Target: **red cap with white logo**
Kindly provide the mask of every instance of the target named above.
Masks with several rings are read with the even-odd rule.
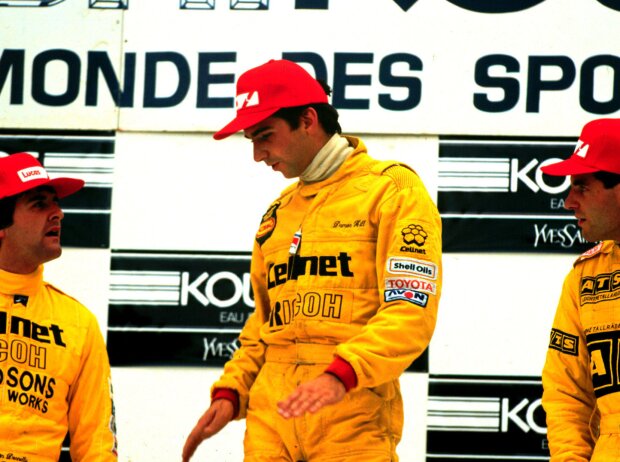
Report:
[[[214,139],[219,140],[252,126],[266,119],[282,108],[308,105],[316,103],[328,103],[327,96],[321,84],[302,67],[294,62],[286,60],[270,60],[269,62],[249,70],[244,73],[239,77],[236,88],[236,118],[223,128],[214,134]]]
[[[48,186],[53,187],[58,197],[63,198],[76,192],[84,186],[84,181],[80,179],[68,178],[58,178],[50,179],[47,172],[34,156],[27,153],[16,153],[0,159],[0,199],[19,194],[28,190],[41,186]]]
[[[620,119],[605,118],[591,121],[584,126],[574,152],[571,157],[563,161],[540,168],[546,175],[563,176],[592,173],[602,171],[620,174]]]

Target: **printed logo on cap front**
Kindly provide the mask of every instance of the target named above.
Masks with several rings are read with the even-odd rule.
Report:
[[[584,144],[583,140],[578,140],[577,145],[575,151],[575,155],[579,156],[580,157],[585,158],[587,154],[587,152],[590,146],[589,144]]]
[[[26,182],[43,178],[47,179],[48,176],[44,168],[35,166],[24,169],[17,171],[18,176],[22,182]]]
[[[236,96],[236,108],[237,110],[253,106],[259,105],[259,96],[258,92],[254,91],[255,92],[242,93]]]

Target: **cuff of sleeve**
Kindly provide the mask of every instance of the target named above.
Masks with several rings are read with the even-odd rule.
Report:
[[[347,361],[336,355],[334,359],[330,366],[324,372],[334,376],[342,382],[347,392],[351,389],[357,386],[357,377],[353,368]]]
[[[239,399],[238,394],[235,390],[226,388],[217,388],[213,390],[211,401],[214,401],[220,399],[225,399],[230,401],[233,405],[234,410],[234,414],[233,419],[236,419],[239,413]]]

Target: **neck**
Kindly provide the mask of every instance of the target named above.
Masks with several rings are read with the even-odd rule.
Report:
[[[34,272],[43,264],[60,256],[60,251],[44,255],[33,255],[27,252],[11,252],[0,244],[0,269],[7,272],[26,275]]]
[[[300,176],[301,180],[307,183],[318,182],[330,177],[342,164],[348,156],[353,150],[346,139],[338,134],[334,134],[323,146],[318,152],[312,161]]]
[[[4,262],[0,263],[0,269],[4,271],[16,274],[29,274],[34,272],[39,266],[35,266],[20,264],[20,262],[14,262],[13,264]]]

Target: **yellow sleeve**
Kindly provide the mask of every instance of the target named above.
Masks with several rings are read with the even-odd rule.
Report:
[[[264,282],[266,278],[262,253],[259,246],[255,241],[252,255],[250,272],[255,304],[255,311],[250,315],[239,336],[240,346],[231,359],[225,364],[223,374],[212,386],[212,391],[217,388],[228,388],[236,391],[239,398],[239,413],[236,419],[245,419],[249,397],[249,391],[264,363],[265,345],[260,339],[260,331],[262,326],[268,320],[270,305],[266,287]]]
[[[68,396],[68,402],[69,408],[68,419],[70,438],[70,454],[73,462],[114,462],[118,461],[117,450],[116,429],[109,358],[99,326],[94,316],[90,314],[90,319],[85,326],[86,332],[84,347],[80,359],[80,370],[75,382],[71,385]]]
[[[591,419],[595,415],[596,403],[591,379],[589,355],[584,334],[579,315],[579,307],[578,294],[579,278],[574,269],[565,279],[550,336],[550,342],[542,375],[543,387],[542,403],[546,414],[548,431],[547,432],[552,462],[586,462],[590,460],[594,445],[594,440],[590,430]]]
[[[337,347],[336,354],[349,363],[356,372],[359,387],[373,387],[397,379],[409,365],[425,351],[429,344],[435,328],[442,281],[441,219],[436,207],[421,180],[414,172],[402,166],[398,166],[385,171],[394,180],[383,196],[375,217],[378,223],[378,233],[375,259],[368,262],[376,273],[378,298],[376,302],[376,312],[369,320],[360,333]],[[414,291],[422,299],[413,303],[404,297],[394,297],[389,289],[390,280],[404,275],[396,271],[399,262],[411,263],[415,261],[428,272],[414,277],[421,283],[426,284],[426,292]],[[419,248],[422,253],[412,254],[402,250],[406,232],[412,229],[422,233]]]

